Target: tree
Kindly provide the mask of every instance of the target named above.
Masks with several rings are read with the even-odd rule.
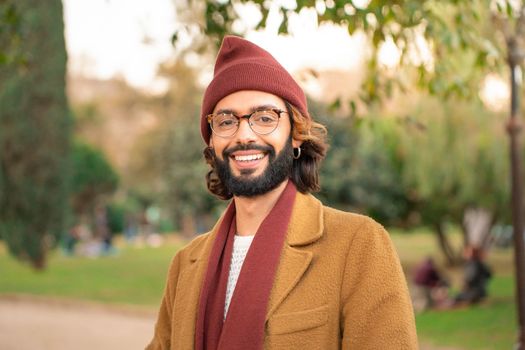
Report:
[[[439,245],[448,263],[452,265],[461,263],[461,253],[449,241],[448,228],[450,224],[464,229],[465,244],[471,243],[463,224],[465,217],[470,211],[484,209],[490,216],[488,231],[494,222],[508,221],[505,208],[509,195],[504,180],[508,172],[508,161],[500,156],[505,152],[503,143],[499,142],[503,135],[500,116],[485,110],[478,101],[453,100],[444,102],[423,94],[415,94],[409,98],[397,97],[398,109],[407,114],[402,118],[395,110],[391,116],[384,108],[375,108],[362,118],[339,118],[314,103],[309,104],[311,113],[328,128],[331,147],[321,169],[322,189],[320,195],[326,202],[339,208],[365,213],[390,226],[405,226],[424,225],[434,230]]]
[[[109,162],[101,151],[87,144],[76,141],[73,146],[71,167],[72,171],[71,178],[71,205],[76,215],[88,214],[93,212],[98,200],[103,196],[112,194],[116,190],[118,183],[118,177]]]
[[[196,70],[186,65],[184,59],[180,58],[173,63],[164,65],[160,69],[160,75],[168,79],[170,87],[164,95],[160,97],[156,104],[160,107],[157,115],[162,116],[158,125],[140,139],[134,153],[133,172],[137,175],[132,187],[139,188],[142,193],[148,193],[159,201],[168,209],[176,227],[181,228],[183,233],[189,237],[197,232],[209,229],[207,225],[218,202],[207,192],[205,178],[207,167],[202,152],[205,145],[200,134],[199,106],[201,93],[200,89],[196,84]],[[197,227],[198,222],[201,226]]]
[[[4,17],[0,23],[5,23],[5,13],[16,13],[14,24],[20,37],[13,44],[27,62],[21,66],[17,60],[4,59],[0,67],[0,235],[7,245],[11,254],[18,258],[30,262],[37,270],[45,267],[47,251],[62,231],[67,202],[68,153],[69,149],[71,124],[65,93],[65,80],[66,58],[62,4],[59,0],[40,2],[23,0],[19,1],[2,1],[0,9]]]
[[[407,196],[407,189],[403,186],[402,175],[402,160],[399,156],[397,150],[399,146],[399,128],[394,128],[382,119],[376,118],[350,119],[335,116],[329,108],[324,108],[313,101],[309,101],[309,109],[312,115],[328,129],[330,149],[321,167],[321,191],[319,195],[325,202],[340,209],[354,211],[369,215],[375,219],[386,225],[404,225],[411,210],[411,204]]]
[[[505,152],[504,146],[500,141],[503,133],[498,116],[486,111],[479,103],[453,100],[443,102],[431,97],[425,97],[412,107],[405,106],[410,116],[409,123],[400,125],[398,151],[404,158],[403,175],[404,187],[410,190],[410,197],[413,202],[422,222],[436,232],[439,244],[450,265],[461,261],[461,252],[456,252],[446,236],[447,226],[451,223],[464,229],[465,244],[470,241],[463,223],[465,215],[474,208],[487,210],[494,222],[499,219],[505,220],[505,205],[510,197],[504,181],[508,176],[508,161],[500,156]]]

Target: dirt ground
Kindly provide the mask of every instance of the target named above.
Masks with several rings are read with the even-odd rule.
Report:
[[[154,312],[137,309],[109,306],[103,304],[55,299],[13,295],[15,296],[0,296],[0,350],[113,350],[124,349],[128,350],[143,349],[152,336],[156,316]],[[451,349],[440,349],[422,344],[420,350],[453,350]]]
[[[76,350],[143,349],[152,336],[155,319],[155,313],[137,310],[109,307],[103,305],[80,302],[61,301],[19,296],[15,297],[0,297],[0,350]]]

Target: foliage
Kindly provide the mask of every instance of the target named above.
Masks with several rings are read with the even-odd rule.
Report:
[[[108,225],[109,229],[112,234],[120,233],[124,232],[126,216],[126,208],[118,203],[113,202],[108,205],[107,209]]]
[[[172,67],[166,67],[162,73],[170,79],[171,90],[163,97],[167,107],[173,117],[172,121],[166,129],[166,137],[162,146],[162,150],[165,155],[164,172],[166,181],[169,185],[167,203],[170,209],[175,213],[178,225],[187,234],[208,230],[212,227],[196,227],[197,221],[205,225],[206,217],[209,217],[217,203],[213,196],[207,191],[205,178],[208,168],[202,154],[205,144],[200,134],[200,102],[201,91],[195,84],[197,72],[180,61]],[[186,89],[182,88],[184,82],[186,82]]]
[[[2,1],[0,9],[3,25],[7,17],[20,36],[19,40],[13,37],[15,47],[24,53],[27,63],[21,67],[15,59],[6,58],[0,68],[0,236],[7,244],[11,253],[18,258],[29,262],[36,268],[44,268],[47,249],[53,245],[62,230],[67,202],[68,163],[71,123],[65,93],[65,80],[66,58],[62,4],[59,0],[36,3],[32,1]],[[10,31],[9,26],[1,26],[2,41],[6,40],[4,29]],[[17,14],[4,16],[11,11]],[[5,49],[10,50],[9,41]]]
[[[142,183],[143,192],[153,193],[169,210],[174,223],[188,235],[209,229],[208,222],[203,223],[204,218],[209,217],[217,203],[206,189],[205,175],[208,169],[202,154],[205,145],[200,134],[199,108],[201,92],[196,85],[196,71],[186,65],[182,59],[171,65],[161,67],[161,75],[169,79],[170,87],[165,95],[161,97],[158,103],[162,108],[158,113],[163,116],[160,123],[140,140],[134,153],[135,159],[133,170],[136,174],[141,174],[135,181]],[[196,218],[205,227],[196,227]],[[144,188],[144,183],[149,183],[149,190]]]
[[[0,66],[16,63],[21,66],[26,63],[23,51],[22,40],[23,40],[21,26],[21,16],[19,12],[20,10],[13,1],[5,0],[0,0]]]
[[[508,180],[509,163],[505,156],[507,144],[500,142],[504,137],[500,116],[486,111],[478,101],[460,101],[452,99],[445,102],[426,97],[410,108],[405,107],[409,113],[400,126],[398,152],[403,155],[403,183],[405,188],[409,190],[408,195],[421,222],[436,231],[444,253],[451,265],[461,259],[461,250],[455,250],[446,238],[447,224],[462,226],[465,212],[470,208],[482,208],[490,212],[494,220],[502,222],[508,220],[508,212],[505,207],[509,200]]]
[[[324,110],[314,103],[310,102],[309,108],[313,116],[328,129],[330,149],[321,167],[321,179],[322,183],[320,196],[325,202],[342,209],[360,212],[371,216],[386,225],[402,224],[409,212],[410,204],[406,194],[406,190],[402,185],[401,161],[395,152],[397,144],[396,135],[385,123],[381,124],[370,120],[340,118],[331,114],[329,110]]]
[[[478,101],[463,101],[453,100],[441,102],[424,94],[415,98],[397,98],[398,108],[407,114],[401,118],[395,110],[392,116],[383,109],[373,109],[363,118],[340,118],[310,102],[311,113],[328,128],[331,148],[321,168],[322,176],[322,190],[321,195],[326,202],[344,209],[363,212],[388,225],[406,225],[423,224],[433,228],[446,222],[461,226],[464,211],[470,207],[481,207],[489,210],[497,220],[506,221],[508,216],[505,204],[509,200],[508,182],[508,158],[502,157],[506,152],[506,144],[499,141],[504,138],[500,116],[486,111]]]
[[[199,11],[203,19],[195,20],[195,14],[173,35],[175,39],[183,35],[197,37],[196,32],[212,38],[217,45],[225,34],[244,35],[247,30],[268,27],[271,18],[280,17],[279,34],[289,34],[289,19],[303,11],[310,11],[317,19],[318,23],[333,23],[347,29],[350,35],[360,33],[367,37],[370,48],[367,59],[367,76],[362,85],[360,98],[365,104],[391,97],[396,88],[406,91],[412,83],[434,94],[445,96],[472,96],[485,72],[498,72],[505,64],[505,41],[497,33],[495,22],[491,20],[494,16],[502,15],[511,20],[518,16],[520,9],[512,6],[509,1],[478,0],[474,1],[440,0],[418,0],[398,1],[372,0],[367,2],[298,0],[290,2],[274,2],[259,0],[204,0],[202,6],[196,6],[201,2],[188,0],[176,2],[186,4],[187,11]],[[399,66],[406,69],[388,69],[377,58],[384,45],[395,46],[400,53]],[[245,7],[256,8],[260,14],[260,21],[253,29],[244,25],[240,15]]]
[[[71,201],[73,209],[77,215],[86,214],[94,209],[97,202],[101,196],[112,194],[116,190],[119,178],[102,152],[94,147],[76,140],[73,147],[72,158],[71,191]]]
[[[386,225],[408,227],[421,224],[436,230],[445,255],[449,258],[450,264],[455,263],[461,254],[448,240],[446,234],[448,224],[462,227],[464,212],[470,208],[483,208],[491,213],[495,221],[508,222],[506,204],[509,199],[508,183],[508,159],[504,156],[507,145],[499,141],[504,138],[504,131],[501,125],[501,116],[485,110],[478,100],[464,101],[453,99],[442,102],[428,95],[415,94],[409,98],[397,97],[396,108],[407,114],[401,118],[396,110],[388,112],[385,108],[373,108],[362,118],[339,117],[311,102],[310,109],[315,118],[328,127],[331,147],[321,169],[322,190],[320,195],[326,203],[344,209],[368,214]]]
[[[412,189],[412,196],[415,201],[420,203],[420,210],[424,223],[431,224],[436,220],[440,221],[449,220],[461,224],[463,212],[468,206],[488,208],[497,217],[502,217],[506,211],[505,206],[509,199],[508,187],[506,182],[509,178],[509,168],[508,159],[502,157],[506,152],[507,145],[499,140],[505,139],[500,116],[488,112],[478,103],[453,100],[444,103],[434,99],[428,98],[421,101],[411,113],[413,118],[418,121],[417,127],[411,124],[403,130],[405,134],[400,137],[400,152],[404,155],[406,163],[404,171],[407,186]]]

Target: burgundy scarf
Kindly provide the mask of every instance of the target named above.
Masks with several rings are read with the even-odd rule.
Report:
[[[244,262],[236,285],[225,321],[223,321],[227,283],[235,233],[236,233],[235,206],[233,200],[229,205],[220,226],[210,255],[206,274],[200,297],[196,324],[195,343],[195,350],[233,350],[262,349],[263,345],[265,321],[269,297],[273,284],[288,226],[296,194],[296,187],[290,180],[274,207],[261,224],[255,236]]]

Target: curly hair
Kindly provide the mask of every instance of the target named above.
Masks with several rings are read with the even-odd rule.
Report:
[[[316,192],[320,190],[319,177],[319,167],[326,154],[328,147],[326,140],[327,136],[327,131],[325,126],[314,121],[309,117],[301,114],[297,108],[285,101],[290,119],[292,130],[291,138],[302,141],[301,148],[301,155],[298,159],[294,159],[290,178],[301,193]],[[217,173],[213,149],[207,146],[203,152],[206,162],[211,168],[206,176],[207,186],[209,191],[220,199],[226,200],[231,199],[233,195],[221,181]]]

